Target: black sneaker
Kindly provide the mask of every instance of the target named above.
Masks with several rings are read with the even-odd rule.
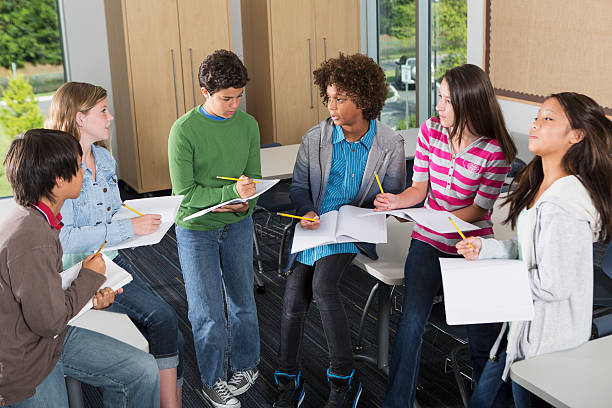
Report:
[[[331,388],[328,400],[325,405],[325,408],[356,408],[362,392],[362,385],[355,370],[352,370],[351,374],[347,376],[340,376],[331,373],[330,368],[327,371],[328,382],[330,383]]]
[[[297,375],[292,375],[276,371],[275,370],[274,377],[278,390],[276,400],[273,405],[274,408],[296,408],[300,406],[304,400],[305,392],[301,375],[301,371],[299,371]]]

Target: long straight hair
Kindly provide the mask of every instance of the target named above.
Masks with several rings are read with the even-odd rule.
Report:
[[[87,113],[92,108],[101,100],[107,97],[107,91],[101,87],[87,83],[75,82],[67,82],[58,89],[51,100],[47,117],[44,126],[48,129],[52,129],[61,130],[72,135],[80,142],[80,130],[76,120],[77,112]],[[104,146],[104,143],[96,142],[96,145]]]
[[[513,140],[506,128],[504,119],[488,75],[478,66],[470,64],[466,64],[447,70],[443,77],[448,83],[455,118],[449,140],[456,138],[460,145],[466,127],[472,135],[494,138],[499,142],[508,164],[512,163],[517,154],[517,149]]]
[[[583,135],[583,140],[571,146],[562,158],[561,165],[566,173],[577,176],[588,191],[601,220],[600,242],[608,242],[612,237],[612,122],[606,117],[602,108],[592,99],[585,95],[572,92],[564,92],[550,95],[547,99],[554,98],[560,103],[569,122],[571,129],[581,131]],[[516,226],[517,220],[521,211],[533,202],[541,184],[544,176],[541,156],[536,156],[517,176],[511,186],[511,192],[503,205],[510,205],[508,216],[505,222],[510,222],[512,227]]]

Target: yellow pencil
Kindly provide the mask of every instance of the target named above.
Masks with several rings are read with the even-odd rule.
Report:
[[[316,219],[304,217],[289,214],[278,212],[277,211],[277,215],[287,217],[299,219],[302,219],[315,222],[317,221]]]
[[[466,237],[463,233],[457,226],[451,217],[448,217],[450,222],[451,222],[457,231],[463,239],[466,239]],[[473,244],[469,243],[468,244],[472,249],[476,249],[471,245]]]
[[[105,240],[101,247],[99,249],[95,254],[96,257],[101,251],[104,247],[106,245],[107,241]]]
[[[130,207],[123,203],[122,202],[122,206],[123,206],[128,209],[136,213],[141,216],[142,216],[145,215],[140,212]]]
[[[238,181],[241,179],[237,178],[229,177],[220,176],[216,176],[217,179],[221,179],[234,181]],[[259,183],[260,182],[256,180],[252,180],[254,184],[255,183]]]
[[[384,191],[381,184],[379,177],[377,173],[375,173],[375,176],[379,187],[382,194],[384,194]]]

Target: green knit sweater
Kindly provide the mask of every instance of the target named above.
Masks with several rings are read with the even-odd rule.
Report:
[[[242,213],[211,213],[186,221],[183,218],[210,206],[239,197],[233,181],[217,179],[216,176],[237,177],[243,174],[251,178],[261,178],[260,147],[260,138],[258,125],[254,117],[238,109],[230,119],[218,121],[205,117],[196,107],[178,119],[171,128],[168,143],[169,166],[172,185],[172,195],[185,195],[176,218],[176,224],[184,228],[195,230],[214,230],[239,221],[251,215],[257,199],[249,200],[249,211]]]

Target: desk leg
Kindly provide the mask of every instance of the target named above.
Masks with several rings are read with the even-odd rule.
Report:
[[[378,368],[388,375],[389,367],[389,338],[390,316],[390,286],[380,281],[378,291],[378,359]]]

